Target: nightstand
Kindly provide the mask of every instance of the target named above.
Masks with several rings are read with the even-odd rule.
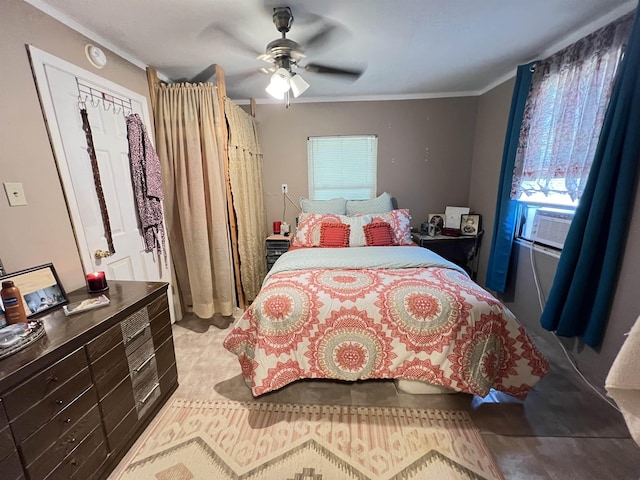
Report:
[[[482,229],[476,236],[457,236],[457,237],[438,235],[432,236],[416,233],[412,233],[412,239],[420,246],[431,250],[448,260],[464,268],[474,281],[476,279],[478,270],[479,252],[483,233]]]
[[[267,237],[266,242],[266,248],[267,272],[271,269],[276,260],[284,253],[289,249],[290,245],[290,237],[279,234],[274,234]]]

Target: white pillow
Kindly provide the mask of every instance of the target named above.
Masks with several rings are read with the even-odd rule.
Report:
[[[366,238],[363,226],[373,221],[371,215],[362,215],[353,217],[345,216],[340,216],[340,222],[350,226],[349,247],[357,247],[366,246]]]
[[[299,199],[302,213],[326,214],[346,215],[346,200],[343,198],[336,198],[328,200],[312,200],[303,197]]]
[[[373,199],[365,200],[346,200],[346,215],[383,213],[392,211],[393,209],[392,196],[386,192]]]
[[[373,217],[369,215],[365,215],[350,217],[343,215],[302,213],[299,217],[299,223],[292,244],[299,247],[316,247],[320,245],[321,224],[327,222],[343,223],[350,226],[349,247],[366,246],[366,238],[363,226],[372,221]]]

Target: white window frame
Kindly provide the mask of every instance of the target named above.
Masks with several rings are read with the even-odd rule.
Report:
[[[326,200],[339,197],[351,200],[358,200],[375,198],[377,190],[377,135],[347,135],[343,136],[323,136],[307,137],[309,199],[314,200]]]

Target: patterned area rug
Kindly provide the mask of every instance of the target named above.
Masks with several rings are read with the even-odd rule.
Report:
[[[467,413],[458,411],[379,407],[291,405],[210,401],[193,401],[174,399],[160,419],[154,423],[137,446],[128,465],[118,467],[120,472],[111,477],[119,479],[188,480],[256,479],[273,480],[418,479],[502,479],[500,472]]]

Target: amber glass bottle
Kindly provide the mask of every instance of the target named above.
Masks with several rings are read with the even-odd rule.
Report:
[[[27,323],[27,318],[19,289],[15,286],[13,281],[8,280],[2,282],[2,288],[0,291],[0,298],[1,296],[5,312],[5,318],[8,324]]]

